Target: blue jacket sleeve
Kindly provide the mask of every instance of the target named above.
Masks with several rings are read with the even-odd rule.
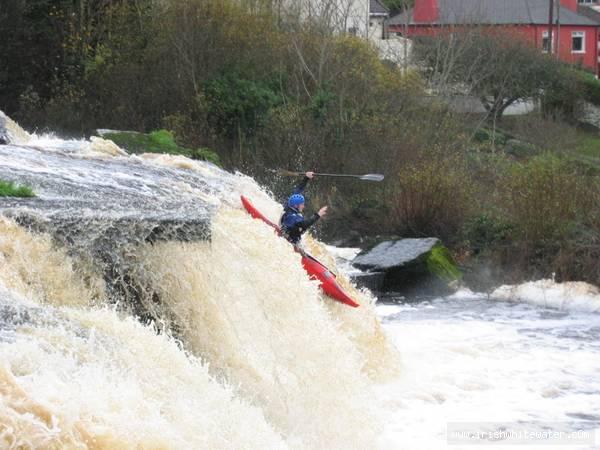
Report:
[[[315,213],[310,218],[305,218],[299,214],[290,214],[284,217],[282,224],[287,230],[297,229],[302,232],[310,228],[313,224],[319,220],[320,216]]]
[[[292,193],[293,194],[302,194],[304,191],[309,181],[309,178],[305,176],[301,182],[295,187]]]

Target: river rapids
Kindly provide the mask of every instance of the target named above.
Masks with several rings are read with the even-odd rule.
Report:
[[[10,144],[0,146],[0,178],[32,186],[36,198],[0,198],[0,449],[386,449],[447,448],[447,424],[451,421],[559,421],[590,430],[600,429],[600,316],[595,312],[513,301],[515,294],[500,301],[470,293],[432,301],[378,305],[370,292],[354,287],[328,247],[313,238],[306,238],[307,250],[339,272],[339,281],[362,305],[355,309],[329,300],[305,274],[298,254],[262,222],[253,219],[240,207],[239,194],[247,195],[268,217],[277,218],[282,207],[250,177],[226,172],[211,164],[168,155],[129,155],[108,140],[65,140],[49,135],[30,135],[9,120]],[[589,303],[600,302],[600,295],[591,291]]]

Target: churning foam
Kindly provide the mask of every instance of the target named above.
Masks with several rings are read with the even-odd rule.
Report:
[[[600,312],[600,289],[590,284],[583,282],[571,282],[557,283],[550,279],[538,280],[540,281],[529,282],[517,285],[505,285],[498,288],[489,296],[493,299],[514,301],[519,300],[536,305],[564,310]]]
[[[374,382],[398,373],[398,355],[383,332],[374,312],[374,300],[367,291],[358,291],[342,273],[337,279],[362,305],[355,310],[323,296],[316,281],[309,280],[291,246],[260,221],[254,220],[241,208],[239,195],[245,192],[265,214],[276,219],[282,208],[250,178],[239,174],[235,188],[203,193],[190,184],[188,191],[205,197],[220,208],[211,223],[211,242],[161,242],[133,248],[136,264],[128,275],[144,285],[140,300],[168,333],[158,334],[153,327],[142,325],[119,309],[102,309],[107,302],[103,278],[94,263],[72,258],[48,236],[33,234],[5,219],[0,219],[0,299],[34,308],[45,320],[18,325],[9,335],[0,335],[0,387],[3,403],[1,422],[11,425],[0,429],[0,442],[14,447],[133,448],[373,448],[382,425],[371,397]],[[148,155],[125,157],[108,142],[61,141],[46,136],[37,142],[85,158],[131,158],[134,162],[200,172],[207,179],[220,180],[224,173],[212,165],[174,156]],[[307,238],[307,248],[336,271],[334,261],[318,241]],[[184,178],[173,183],[187,184]]]
[[[353,298],[358,299],[361,305],[359,309],[352,309],[337,302],[326,300],[325,304],[330,311],[341,322],[341,328],[353,341],[356,348],[364,358],[363,370],[372,380],[385,381],[396,378],[400,370],[400,361],[398,352],[388,339],[376,314],[375,308],[376,300],[367,289],[357,289],[345,273],[337,271],[337,281]],[[335,259],[325,246],[315,239],[308,236],[305,241],[309,252],[335,271],[336,265]]]
[[[376,299],[366,290],[359,290],[350,281],[346,274],[337,270],[335,259],[323,244],[307,235],[303,240],[307,250],[335,272],[342,287],[361,304],[360,308],[354,309],[323,296],[319,296],[342,332],[350,339],[361,356],[362,371],[373,380],[387,380],[398,375],[400,368],[399,354],[387,338],[376,315],[374,307]],[[218,229],[230,243],[239,238],[256,242],[255,255],[260,255],[277,264],[287,254],[291,253],[299,259],[287,242],[275,236],[272,229],[260,221],[251,219],[243,210],[241,215],[247,225],[242,225],[222,219],[217,225],[213,224],[213,236]],[[278,203],[251,178],[238,172],[236,186],[231,191],[219,194],[220,204],[241,211],[240,194],[248,196],[256,207],[275,223],[282,213],[282,206]],[[154,164],[170,167],[184,168],[200,172],[207,178],[218,176],[221,170],[211,165],[179,156],[143,154],[144,160]],[[280,268],[279,273],[284,275],[291,270],[298,270],[300,263],[287,263],[284,270]],[[264,263],[256,264],[248,260],[247,265],[258,274],[262,272],[260,268]],[[276,282],[267,276],[263,279],[264,287],[270,287]],[[257,234],[259,230],[265,238],[257,240]],[[306,279],[306,273],[300,268],[301,278]],[[233,262],[229,260],[223,267]]]
[[[244,398],[261,407],[270,423],[288,439],[307,448],[368,448],[372,446],[380,429],[369,402],[370,381],[364,369],[366,357],[357,344],[364,332],[359,326],[353,335],[351,323],[334,315],[331,300],[322,298],[317,283],[308,279],[301,265],[300,258],[286,241],[276,236],[273,231],[241,210],[223,209],[213,220],[210,243],[187,244],[167,242],[147,247],[142,259],[147,263],[146,272],[152,274],[162,302],[175,316],[187,346],[195,354],[201,355],[209,361],[212,373],[238,386]],[[353,310],[367,325],[371,334],[383,333],[369,322],[371,310]]]
[[[49,235],[35,235],[26,231],[7,218],[0,217],[0,280],[3,285],[40,304],[49,304],[57,306],[89,306],[101,302],[105,298],[103,280],[89,269],[82,260],[76,267],[74,262],[63,249],[56,249]]]
[[[403,371],[398,381],[377,387],[382,408],[389,410],[389,420],[380,445],[387,449],[429,450],[454,448],[469,449],[485,449],[495,445],[511,448],[600,448],[600,378],[600,349],[598,345],[600,334],[600,315],[586,312],[566,312],[550,311],[525,303],[510,303],[503,301],[489,301],[486,295],[477,295],[464,291],[464,298],[459,295],[422,302],[377,306],[388,333],[402,349]],[[553,423],[575,430],[596,431],[596,446],[558,445],[541,440],[517,447],[506,441],[479,441],[459,446],[449,446],[447,433],[449,422],[462,423],[473,431],[483,431],[492,422],[507,424],[508,429],[525,424],[531,431],[542,429]]]
[[[239,400],[231,389],[215,381],[200,361],[182,351],[174,340],[164,335],[157,335],[154,329],[142,325],[131,317],[121,319],[114,310],[97,310],[46,307],[36,315],[34,310],[27,310],[28,320],[19,326],[9,336],[5,330],[0,348],[0,447],[12,449],[54,449],[77,448],[112,449],[140,448],[157,449],[202,448],[211,449],[236,448],[244,449],[265,448],[284,449],[288,446],[264,419],[261,411]],[[17,297],[0,290],[4,307],[20,308]]]
[[[182,350],[178,342],[164,334],[158,335],[153,327],[143,325],[131,317],[119,317],[117,310],[88,308],[99,293],[89,287],[64,251],[53,248],[49,237],[31,234],[3,218],[0,222],[0,320],[4,320],[0,337],[0,447],[5,448],[102,448],[146,448],[159,449],[198,448],[216,449],[229,448],[287,448],[286,444],[265,420],[261,411],[236,397],[231,388],[214,380],[200,360]],[[74,308],[61,305],[79,305]]]

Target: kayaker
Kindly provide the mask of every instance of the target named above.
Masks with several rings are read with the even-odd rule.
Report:
[[[322,217],[326,215],[327,211],[327,206],[321,207],[318,212],[307,218],[304,217],[303,212],[305,205],[305,199],[303,193],[310,179],[314,178],[314,173],[309,171],[305,175],[303,179],[295,188],[292,194],[289,198],[285,207],[284,212],[280,220],[280,224],[284,235],[288,241],[295,245],[299,243],[303,234]]]

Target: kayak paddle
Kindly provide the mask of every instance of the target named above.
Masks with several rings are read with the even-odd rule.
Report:
[[[317,176],[340,177],[355,178],[365,181],[372,181],[379,182],[384,180],[384,174],[367,174],[363,175],[345,174],[340,174],[318,173],[315,172],[314,175]],[[296,172],[290,171],[283,169],[272,170],[272,171],[281,175],[288,176],[299,176],[304,175],[305,172]]]

